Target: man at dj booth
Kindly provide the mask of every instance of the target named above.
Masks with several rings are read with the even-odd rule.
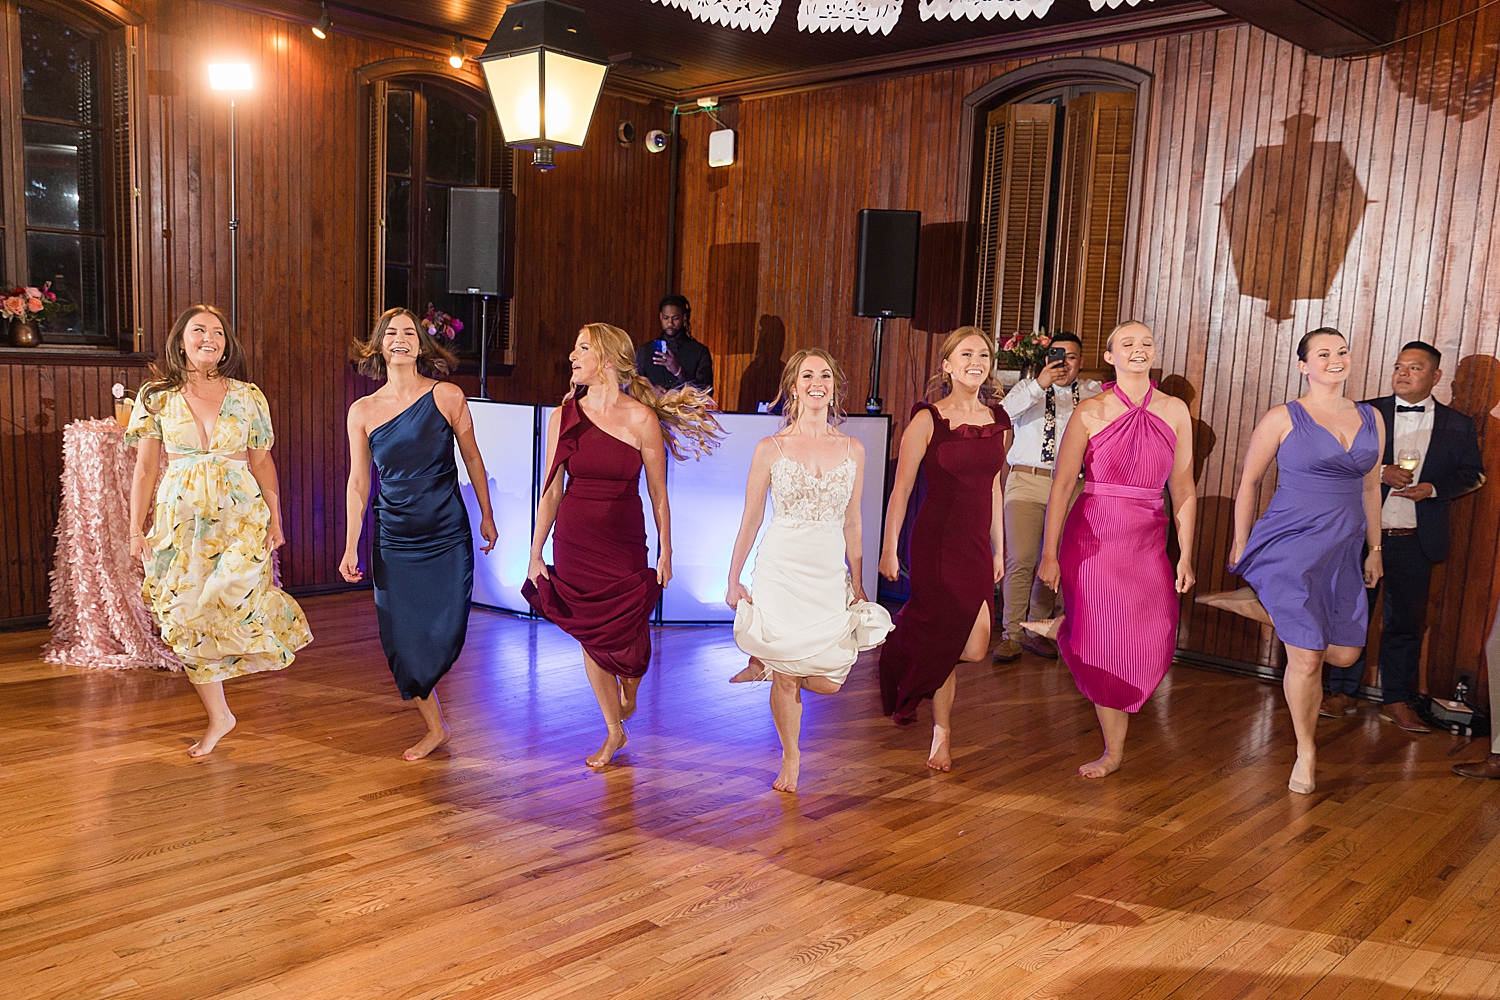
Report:
[[[639,345],[635,353],[636,370],[659,389],[668,390],[690,385],[706,392],[712,392],[714,380],[712,355],[707,347],[691,335],[691,306],[683,295],[671,294],[661,298],[658,311],[662,337]]]

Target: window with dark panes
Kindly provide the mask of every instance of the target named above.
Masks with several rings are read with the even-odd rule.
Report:
[[[108,321],[109,243],[112,235],[110,227],[106,119],[100,93],[107,94],[99,33],[23,5],[18,8],[24,218],[12,221],[24,225],[26,283],[37,285],[50,282],[60,301],[72,307],[49,320],[42,328],[45,341],[103,343],[117,339]]]
[[[384,237],[383,308],[405,306],[422,316],[429,305],[462,321],[465,326],[451,346],[462,356],[477,355],[479,310],[477,298],[466,294],[450,295],[447,290],[448,191],[455,186],[477,186],[486,175],[489,126],[481,107],[442,87],[420,83],[394,82],[387,88],[385,104]]]

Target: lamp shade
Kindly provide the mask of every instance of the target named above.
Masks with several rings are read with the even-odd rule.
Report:
[[[581,9],[552,0],[528,0],[508,6],[490,41],[479,58],[507,145],[536,150],[538,166],[550,165],[553,148],[581,148],[608,68],[607,60]]]

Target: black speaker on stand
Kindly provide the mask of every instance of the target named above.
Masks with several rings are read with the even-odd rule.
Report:
[[[493,297],[511,298],[513,294],[515,209],[515,194],[499,188],[456,187],[449,190],[448,246],[448,293],[481,296],[479,399],[487,399],[488,298]]]
[[[880,385],[884,321],[888,318],[912,318],[915,311],[918,248],[920,239],[921,213],[917,211],[863,209],[858,214],[858,262],[854,301],[854,315],[875,318],[869,397],[866,404],[867,414],[879,414],[883,407]]]

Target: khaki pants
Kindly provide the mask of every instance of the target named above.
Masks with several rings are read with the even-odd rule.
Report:
[[[1005,573],[1003,584],[1003,610],[1004,638],[1019,642],[1024,635],[1019,623],[1052,618],[1059,609],[1056,594],[1035,578],[1043,537],[1047,504],[1053,482],[1052,478],[1013,470],[1008,475],[1004,489]],[[1069,502],[1069,509],[1082,491],[1081,479]]]

